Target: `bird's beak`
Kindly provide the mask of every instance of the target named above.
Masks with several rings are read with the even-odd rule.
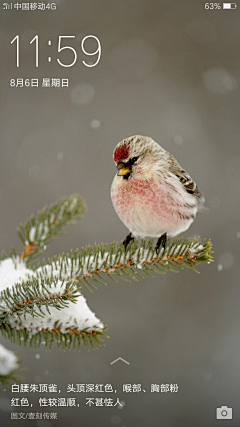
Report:
[[[126,166],[126,164],[125,164],[121,162],[122,163],[118,163],[117,168],[119,171],[117,175],[119,176],[123,176],[128,174],[132,172],[130,171],[132,171],[130,167]]]
[[[121,168],[118,173],[117,175],[119,176],[123,176],[129,173],[131,173],[131,169],[128,167],[124,168]]]

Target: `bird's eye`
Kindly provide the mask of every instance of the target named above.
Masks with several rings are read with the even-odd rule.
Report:
[[[138,157],[132,157],[134,158],[130,158],[132,159],[130,160],[133,165],[138,159]]]

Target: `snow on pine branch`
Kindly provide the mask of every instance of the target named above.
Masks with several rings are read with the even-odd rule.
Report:
[[[126,253],[122,244],[99,245],[84,247],[81,252],[77,250],[69,255],[62,255],[51,260],[46,265],[38,267],[35,271],[27,267],[25,261],[18,256],[3,260],[0,264],[0,320],[7,322],[11,328],[21,329],[26,328],[34,333],[40,330],[46,329],[51,330],[55,329],[56,324],[60,325],[59,332],[64,333],[70,330],[103,331],[104,326],[87,305],[86,300],[78,291],[82,284],[90,288],[94,282],[106,284],[105,280],[107,276],[112,278],[115,274],[126,280],[137,280],[137,277],[143,277],[142,272],[150,276],[150,271],[165,273],[168,269],[189,267],[195,269],[194,266],[203,261],[211,262],[211,241],[199,242],[198,238],[191,239],[180,239],[168,240],[166,249],[161,248],[157,254],[151,240],[146,247],[146,241],[142,239],[140,248],[135,240],[130,246]]]
[[[73,280],[90,288],[94,287],[92,281],[106,284],[105,280],[107,275],[113,279],[113,275],[117,275],[124,279],[137,280],[135,276],[140,277],[144,277],[141,273],[145,273],[149,276],[149,271],[153,270],[159,273],[165,273],[168,269],[189,267],[196,271],[195,266],[204,261],[208,262],[212,262],[211,251],[211,244],[210,240],[200,242],[198,238],[184,240],[177,238],[172,241],[168,240],[166,249],[161,248],[157,254],[156,254],[152,239],[146,246],[146,241],[142,240],[139,248],[137,240],[129,245],[129,249],[126,253],[122,244],[118,245],[114,242],[109,245],[96,245],[93,247],[89,246],[82,248],[81,252],[77,250],[73,253],[49,259],[47,264],[36,269],[34,273],[36,277],[44,279],[54,277],[58,279]]]
[[[15,353],[7,349],[2,345],[0,343],[0,377],[3,376],[7,376],[11,374],[11,372],[17,370],[19,367],[18,357],[15,354]],[[0,384],[1,382],[1,377],[0,379]]]
[[[81,218],[86,211],[86,206],[84,201],[78,194],[74,194],[67,198],[61,198],[53,204],[48,207],[43,208],[42,210],[38,212],[36,217],[32,215],[24,224],[20,224],[17,230],[18,235],[24,245],[24,250],[21,255],[22,259],[26,258],[27,265],[34,258],[38,256],[46,249],[46,245],[52,241],[55,235],[59,234],[64,226],[74,223],[76,220]]]
[[[104,325],[89,308],[84,297],[71,288],[66,287],[66,281],[61,279],[50,282],[46,280],[43,282],[37,280],[38,287],[32,288],[28,281],[28,277],[32,277],[36,281],[35,275],[31,270],[27,268],[25,262],[18,257],[14,260],[11,258],[1,261],[0,266],[0,318],[4,317],[10,327],[19,330],[24,328],[34,334],[41,330],[55,331],[58,324],[58,332],[65,333],[76,331],[85,331],[90,333],[98,331],[103,331]],[[58,308],[46,303],[60,300],[65,296],[65,301],[70,297],[66,307]],[[70,300],[75,291],[75,303]],[[35,309],[31,314],[31,307]],[[25,291],[27,295],[27,299],[24,293]],[[20,295],[20,303],[18,292]]]

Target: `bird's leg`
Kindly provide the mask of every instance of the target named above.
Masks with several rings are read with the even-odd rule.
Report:
[[[157,253],[159,249],[161,245],[162,245],[162,246],[164,249],[165,251],[167,237],[167,233],[165,233],[159,237],[156,244],[155,249]]]
[[[134,241],[134,236],[133,238],[131,231],[124,240],[123,243],[123,244],[125,248],[125,252],[126,250],[128,245],[133,239]]]

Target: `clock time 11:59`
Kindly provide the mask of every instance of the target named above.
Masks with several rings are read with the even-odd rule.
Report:
[[[95,67],[99,63],[101,56],[101,45],[100,41],[96,36],[92,35],[87,35],[82,39],[81,43],[81,47],[82,51],[85,55],[90,56],[97,55],[96,63],[86,63],[83,59],[82,63],[87,67]],[[74,66],[77,61],[78,55],[76,49],[70,46],[65,43],[70,43],[70,39],[75,39],[75,35],[71,35],[67,36],[58,36],[58,48],[57,52],[59,53],[63,51],[70,51],[72,56],[72,62],[68,63],[63,63],[60,58],[57,58],[57,61],[61,67],[70,67]],[[16,43],[16,64],[18,68],[20,65],[20,36],[16,35],[10,42],[12,44]],[[39,65],[39,36],[37,35],[28,43],[35,44],[35,66],[38,67]],[[85,49],[84,45],[87,39],[91,39],[91,38],[96,40],[97,46],[97,50],[93,52],[89,52]],[[51,41],[49,39],[48,44],[51,45]],[[51,57],[49,57],[48,60],[51,61]]]

